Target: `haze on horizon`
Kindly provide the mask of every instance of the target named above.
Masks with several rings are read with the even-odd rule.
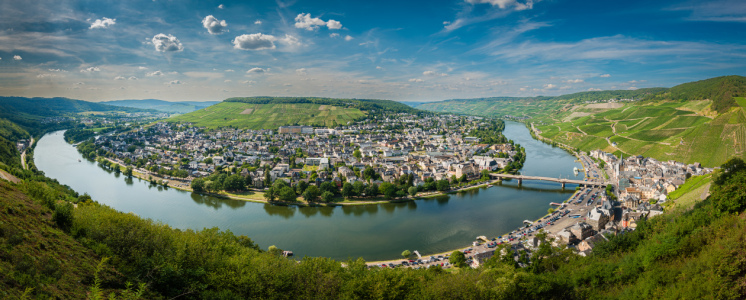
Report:
[[[478,97],[556,95],[582,91],[668,86],[717,76],[746,74],[746,2],[737,0],[701,1],[644,1],[484,0],[419,1],[259,1],[249,4],[239,1],[156,0],[102,1],[44,0],[36,1],[0,0],[0,96],[63,97],[94,101],[153,98],[167,100],[219,100],[236,96],[312,96],[386,99],[405,101],[424,101]]]

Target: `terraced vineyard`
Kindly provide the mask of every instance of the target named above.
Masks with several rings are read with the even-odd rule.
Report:
[[[735,156],[744,157],[746,152],[746,108],[736,106],[726,113],[714,116],[709,111],[711,100],[681,102],[651,102],[644,104],[637,103],[578,118],[574,118],[570,121],[538,126],[542,136],[586,151],[597,149],[618,154],[650,156],[660,160],[673,160],[687,162],[699,162],[706,166],[716,166]]]
[[[210,128],[214,128],[231,126],[236,128],[257,129],[276,129],[280,126],[297,124],[299,125],[334,126],[338,124],[344,124],[362,117],[366,114],[358,109],[326,105],[304,103],[290,104],[253,104],[237,102],[222,102],[215,105],[186,114],[166,119],[170,122],[189,122],[197,126],[204,126]]]

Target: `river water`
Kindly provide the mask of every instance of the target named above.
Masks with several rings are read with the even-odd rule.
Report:
[[[571,195],[575,187],[569,184],[563,192],[559,183],[524,181],[521,187],[515,182],[506,182],[501,185],[436,198],[419,200],[403,203],[332,207],[310,207],[280,206],[208,197],[183,191],[152,186],[147,181],[136,179],[128,180],[123,176],[109,172],[82,157],[74,147],[64,141],[63,131],[46,134],[37,144],[34,155],[36,166],[48,176],[68,185],[81,194],[88,193],[95,200],[123,212],[130,212],[182,229],[198,229],[216,227],[250,237],[263,248],[273,245],[285,250],[292,250],[298,256],[323,256],[341,260],[362,257],[368,261],[394,259],[404,250],[417,250],[424,255],[451,250],[469,245],[479,235],[494,237],[511,231],[520,226],[525,219],[534,220],[546,214],[550,202],[562,202]],[[581,168],[573,156],[558,148],[554,148],[533,139],[523,124],[506,121],[505,135],[526,149],[527,159],[521,174],[582,179],[582,173],[576,177],[573,173],[573,167]]]

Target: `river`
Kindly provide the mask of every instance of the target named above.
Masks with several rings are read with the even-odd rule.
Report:
[[[512,231],[521,225],[524,219],[536,219],[546,214],[550,202],[562,202],[570,196],[576,186],[569,185],[563,191],[559,183],[524,181],[521,187],[515,182],[506,182],[502,185],[429,199],[398,203],[357,206],[315,207],[278,206],[209,197],[178,190],[152,186],[147,181],[136,179],[128,180],[123,176],[109,172],[82,157],[73,146],[65,142],[62,130],[46,135],[39,140],[34,155],[36,166],[48,176],[68,185],[81,194],[88,193],[95,200],[123,212],[130,212],[182,229],[198,229],[215,227],[250,237],[263,248],[273,245],[285,250],[292,250],[298,256],[323,256],[340,260],[362,257],[368,261],[394,259],[404,250],[419,250],[423,255],[451,250],[470,245],[476,236],[485,235],[491,237]],[[522,123],[506,122],[505,135],[526,149],[527,159],[521,174],[582,179],[582,173],[576,177],[573,173],[573,167],[582,167],[573,156],[558,148],[554,148],[533,139]]]

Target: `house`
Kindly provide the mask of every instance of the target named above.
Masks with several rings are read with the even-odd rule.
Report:
[[[593,230],[592,226],[584,222],[580,222],[570,227],[570,232],[576,237],[581,240],[583,240],[591,236],[593,232]]]

